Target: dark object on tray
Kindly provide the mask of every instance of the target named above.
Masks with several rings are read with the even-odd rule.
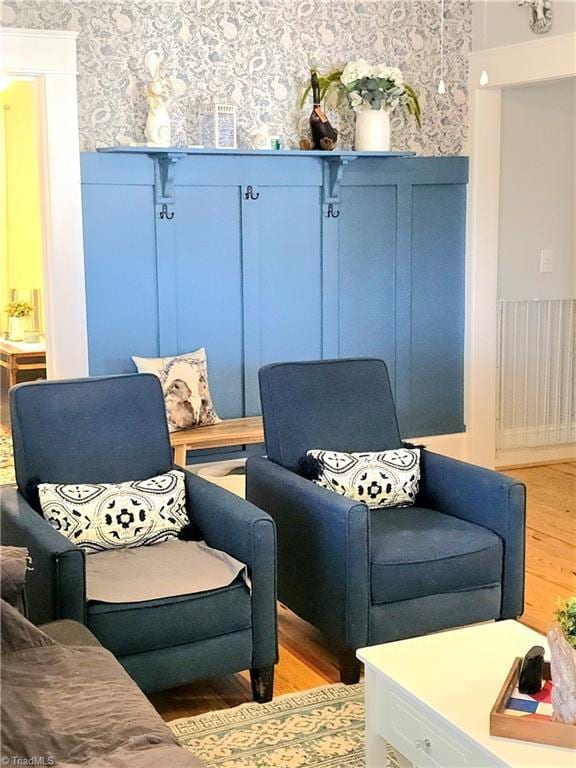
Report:
[[[576,749],[576,726],[536,716],[518,716],[517,712],[513,714],[507,713],[511,699],[518,685],[522,662],[522,658],[516,658],[492,709],[490,713],[490,734],[495,736],[532,742],[567,748]],[[543,663],[543,678],[546,682],[551,680],[550,665],[547,661]]]
[[[526,654],[522,663],[518,687],[519,693],[531,695],[539,692],[542,688],[542,680],[544,660],[544,648],[541,646],[533,646]]]
[[[313,70],[311,74],[311,84],[313,96],[313,109],[310,118],[310,125],[313,149],[329,151],[334,149],[338,135],[338,131],[331,125],[322,108],[320,102],[320,89],[317,72]]]

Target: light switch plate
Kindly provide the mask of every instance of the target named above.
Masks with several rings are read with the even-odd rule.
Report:
[[[553,264],[554,250],[549,248],[550,249],[542,249],[540,256],[540,273],[549,273],[553,272]]]

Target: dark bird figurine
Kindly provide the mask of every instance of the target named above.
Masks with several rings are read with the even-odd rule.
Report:
[[[336,144],[338,132],[330,123],[321,107],[320,100],[320,87],[317,72],[312,69],[311,76],[311,85],[313,97],[313,109],[310,118],[310,125],[312,140],[312,148],[316,150],[333,150]]]

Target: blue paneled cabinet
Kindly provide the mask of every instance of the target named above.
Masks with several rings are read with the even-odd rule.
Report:
[[[85,258],[90,366],[92,376],[134,370],[130,356],[167,356],[207,347],[210,385],[218,411],[224,418],[260,413],[256,373],[261,365],[275,361],[373,355],[385,359],[391,373],[403,435],[418,436],[463,431],[464,240],[467,167],[466,158],[420,158],[390,154],[212,151],[158,151],[140,148],[87,153],[82,158]]]

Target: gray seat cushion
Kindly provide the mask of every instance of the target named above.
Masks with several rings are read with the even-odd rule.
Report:
[[[131,603],[107,603],[92,601],[88,603],[88,627],[104,646],[118,656],[171,647],[203,640],[245,629],[251,628],[251,597],[248,589],[242,580],[238,579],[227,587],[188,595]]]
[[[371,598],[374,605],[482,587],[499,583],[502,575],[503,544],[499,536],[487,529],[432,509],[417,507],[375,510],[371,511]]]
[[[240,575],[244,576],[246,569],[245,565],[224,552],[211,548],[203,541],[187,541],[172,539],[155,545],[113,549],[89,555],[86,559],[86,586],[87,600],[108,603],[129,603],[155,600],[215,590],[228,586]]]

